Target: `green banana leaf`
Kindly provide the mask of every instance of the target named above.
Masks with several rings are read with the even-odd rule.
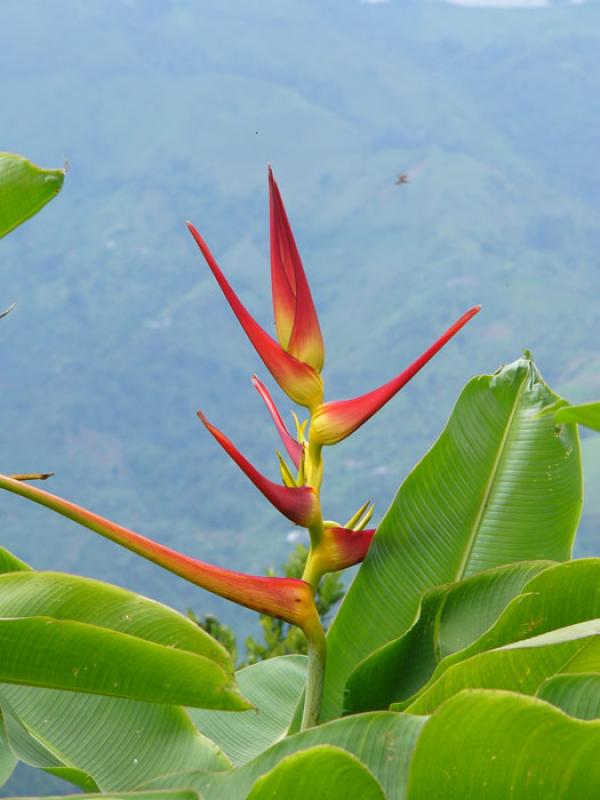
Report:
[[[88,774],[73,767],[68,766],[43,745],[42,741],[31,735],[28,731],[11,712],[5,702],[3,709],[3,716],[7,741],[13,752],[18,755],[19,760],[27,764],[41,769],[79,787],[84,791],[90,793],[98,792],[99,788]]]
[[[232,664],[225,650],[190,621],[163,606],[126,591],[99,582],[57,573],[37,573],[30,570],[0,575],[0,681],[115,696],[144,701],[181,705],[185,704],[237,710],[249,708],[234,685]]]
[[[28,571],[32,568],[9,551],[2,547],[0,547],[0,574],[17,571]]]
[[[391,703],[410,698],[429,680],[439,662],[443,657],[466,647],[481,636],[496,620],[505,607],[534,575],[554,564],[548,561],[533,561],[493,568],[457,583],[435,588],[423,597],[417,621],[403,636],[378,649],[359,664],[349,677],[344,694],[344,714],[388,708]]]
[[[255,709],[236,714],[206,709],[190,709],[189,714],[200,731],[221,747],[236,767],[253,759],[277,741],[285,736],[295,709],[306,682],[306,656],[297,655],[272,658],[241,669],[236,674],[237,682],[244,696],[254,705]]]
[[[555,676],[546,680],[538,689],[537,697],[559,707],[569,715],[582,719],[600,719],[600,674],[583,674],[564,674]]]
[[[557,410],[554,415],[555,421],[562,424],[571,423],[575,423],[583,425],[596,431],[600,431],[600,402],[592,402],[575,406],[567,405],[562,407]]]
[[[208,659],[95,626],[43,616],[20,619],[0,619],[0,682],[61,689],[175,705],[205,706],[231,710],[244,710],[250,708],[233,684],[233,679],[218,665]]]
[[[427,722],[416,745],[409,778],[408,800],[527,800],[597,800],[600,783],[600,723],[580,721],[567,716],[552,706],[539,700],[511,693],[491,691],[472,691],[459,694],[443,705]]]
[[[233,665],[228,651],[194,622],[169,607],[125,589],[99,581],[65,573],[22,571],[0,575],[0,617],[23,618],[33,616],[49,616],[58,620],[75,621],[101,627],[157,644],[205,657],[213,661],[226,671],[233,675]]]
[[[199,768],[215,771],[230,768],[231,764],[218,747],[198,732],[182,708],[86,694],[12,685],[1,685],[0,700],[9,745],[19,760],[64,778],[89,791],[97,786],[104,791],[122,791],[134,788],[141,782],[173,770]],[[7,551],[0,551],[0,566],[12,571],[0,576],[0,614],[17,616],[46,609],[58,619],[66,618],[86,623],[103,622],[108,628],[138,639],[141,644],[153,643],[203,658],[212,657],[218,669],[233,671],[226,651],[190,620],[160,604],[114,586],[73,576],[50,573],[37,573]]]
[[[363,800],[385,800],[385,796],[380,785],[368,770],[356,757],[341,749],[327,745],[321,745],[284,758],[273,770],[257,780],[246,800],[271,800],[275,798],[284,798],[288,800],[306,800],[313,797],[322,800],[346,800],[353,797]]]
[[[29,797],[27,800],[86,800],[89,798],[100,800],[203,800],[202,796],[197,792],[190,790],[160,790],[149,792],[111,792],[109,798],[106,794],[90,793],[81,793],[73,795]]]
[[[542,633],[600,617],[600,559],[581,559],[550,567],[531,579],[523,588],[523,592],[512,600],[493,626],[469,646],[442,659],[436,667],[429,682],[437,680],[449,667],[482,652],[527,639]]]
[[[600,673],[600,618],[570,626],[478,654],[449,667],[437,680],[432,680],[410,705],[402,704],[410,714],[429,714],[448,699],[464,689],[488,688],[501,689],[527,694],[535,694],[544,682],[555,675],[574,673]]]
[[[47,203],[58,194],[63,185],[66,169],[42,169],[20,155],[0,152],[0,239],[38,212]]]
[[[557,426],[552,417],[539,416],[539,412],[558,399],[545,383],[532,360],[524,357],[493,374],[472,379],[464,389],[440,438],[405,480],[377,532],[369,552],[328,633],[329,657],[325,682],[322,719],[331,719],[341,711],[344,685],[357,664],[376,649],[402,635],[414,622],[422,594],[440,584],[459,580],[489,568],[518,561],[546,559],[560,561],[569,559],[582,504],[582,481],[578,433],[575,425]]]
[[[3,722],[0,716],[0,787],[3,786],[12,774],[17,764],[17,760],[9,744]]]
[[[0,706],[6,719],[8,740],[17,758],[25,763],[54,773],[71,780],[66,770],[74,770],[75,784],[81,786],[85,775],[103,792],[125,791],[135,789],[142,783],[169,772],[202,769],[210,772],[230,769],[231,763],[217,746],[199,733],[183,709],[178,707],[54,690],[5,685],[0,688]]]
[[[329,745],[343,749],[358,758],[381,785],[388,800],[395,800],[404,796],[406,790],[408,770],[412,753],[420,732],[427,718],[389,712],[374,712],[337,720],[288,737],[277,743],[248,764],[229,771],[214,775],[201,770],[186,773],[176,772],[145,785],[143,788],[192,788],[201,791],[207,800],[237,800],[246,797],[257,780],[267,773],[288,756],[322,745]]]

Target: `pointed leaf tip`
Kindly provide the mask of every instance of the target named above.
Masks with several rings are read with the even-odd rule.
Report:
[[[223,433],[208,421],[201,411],[198,411],[198,417],[213,436],[249,479],[277,510],[297,525],[308,527],[312,524],[319,512],[319,503],[317,493],[309,486],[296,487],[287,487],[276,483],[267,478],[252,465]]]
[[[278,432],[284,446],[296,469],[299,469],[301,461],[303,449],[302,445],[295,439],[290,434],[269,392],[258,376],[253,375],[252,380],[253,385],[263,400]]]
[[[285,351],[253,318],[239,299],[226,279],[206,243],[192,223],[188,223],[188,228],[236,317],[254,348],[279,385],[293,401],[312,409],[321,402],[323,391],[321,377],[308,363],[304,363]]]
[[[479,312],[481,306],[474,306],[462,315],[445,333],[405,370],[387,383],[369,393],[350,400],[336,401],[322,404],[314,414],[310,431],[311,439],[321,445],[331,445],[340,442],[364,424],[381,408],[429,362],[459,330]]]
[[[273,306],[277,335],[283,349],[320,372],[324,363],[324,352],[323,341],[317,314],[302,263],[278,186],[270,169],[269,171],[269,201],[272,291]]]

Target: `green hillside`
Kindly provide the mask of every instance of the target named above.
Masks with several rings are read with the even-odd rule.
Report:
[[[329,457],[328,517],[345,518],[361,500],[373,497],[382,513],[403,476],[434,440],[465,380],[531,350],[550,384],[575,402],[599,397],[598,300],[600,111],[593,100],[600,75],[600,9],[597,4],[508,11],[461,8],[440,3],[258,2],[218,4],[180,0],[133,0],[111,4],[4,0],[0,27],[1,149],[25,153],[39,164],[71,164],[63,195],[45,213],[2,242],[3,306],[16,300],[17,310],[2,323],[4,354],[0,398],[4,429],[3,471],[55,470],[50,489],[201,558],[259,572],[284,560],[290,528],[240,476],[195,418],[199,406],[268,474],[276,476],[275,435],[248,378],[255,371],[266,377],[184,228],[187,217],[203,232],[240,295],[266,326],[271,320],[268,269],[266,164],[274,164],[321,314],[327,349],[327,397],[350,396],[374,387],[399,371],[465,309],[480,301],[484,311],[384,412]],[[180,607],[216,613],[238,627],[241,613],[59,518],[9,496],[3,497],[4,544],[38,567],[69,570],[120,583]],[[580,552],[597,551],[599,539],[593,516],[585,518]],[[585,448],[598,484],[600,453],[591,443]],[[396,174],[410,172],[411,182],[396,187]]]

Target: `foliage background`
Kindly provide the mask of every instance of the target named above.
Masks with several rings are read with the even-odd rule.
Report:
[[[464,309],[480,301],[485,311],[375,421],[329,456],[326,512],[342,520],[371,495],[382,514],[404,475],[435,439],[466,379],[530,349],[551,385],[575,403],[599,397],[598,300],[600,109],[593,100],[600,75],[600,9],[597,3],[553,3],[538,9],[465,8],[441,2],[193,2],[189,0],[54,0],[3,0],[0,30],[1,147],[52,167],[67,157],[71,168],[63,194],[43,214],[2,242],[2,304],[19,303],[2,327],[4,342],[0,392],[3,471],[54,470],[51,490],[204,559],[259,573],[284,561],[296,534],[248,485],[198,423],[194,413],[199,406],[261,467],[275,476],[274,433],[248,378],[254,370],[265,376],[183,226],[190,217],[205,235],[241,296],[266,325],[272,319],[268,283],[266,163],[274,164],[321,314],[328,353],[327,397],[347,397],[377,385],[401,369]],[[36,567],[72,571],[118,583],[197,614],[215,613],[239,631],[255,623],[255,616],[200,592],[112,545],[11,496],[2,504],[3,544]],[[600,441],[583,442],[588,493],[578,554],[598,550]],[[423,165],[408,185],[394,186],[396,174]]]

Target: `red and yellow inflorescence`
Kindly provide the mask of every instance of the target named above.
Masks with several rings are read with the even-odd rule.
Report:
[[[323,574],[353,565],[364,560],[375,530],[364,530],[366,514],[369,520],[374,508],[368,505],[345,526],[324,522],[320,504],[320,491],[323,474],[322,447],[340,442],[359,428],[394,396],[480,309],[478,305],[467,311],[404,371],[379,388],[350,400],[324,402],[322,373],[325,357],[322,333],[308,282],[277,183],[269,169],[270,244],[272,299],[277,340],[270,336],[252,317],[227,281],[205,241],[190,222],[188,227],[227,300],[254,348],[279,386],[292,400],[308,409],[310,418],[300,425],[296,416],[296,436],[291,434],[266,387],[256,375],[252,379],[270,414],[292,465],[279,455],[283,485],[277,485],[258,472],[224,435],[199,414],[205,425],[230,456],[271,503],[289,519],[310,530],[311,546],[304,578],[315,588]]]
[[[270,336],[251,316],[230,285],[202,237],[190,222],[188,227],[241,326],[275,381],[291,400],[307,409],[310,417],[301,424],[295,415],[295,434],[290,433],[267,388],[256,375],[251,379],[269,411],[291,465],[278,452],[282,482],[274,482],[260,473],[223,433],[198,412],[201,420],[212,435],[263,495],[289,520],[309,530],[311,546],[302,580],[247,575],[199,561],[169,548],[24,481],[27,476],[0,476],[0,487],[24,496],[73,520],[202,587],[242,605],[299,626],[317,651],[324,665],[324,635],[313,597],[323,573],[344,569],[364,560],[376,531],[367,527],[373,513],[373,505],[368,501],[343,525],[323,519],[320,496],[323,475],[322,446],[336,444],[352,434],[384,405],[480,310],[478,306],[467,311],[408,368],[379,388],[350,400],[324,402],[322,372],[325,359],[322,333],[310,289],[277,183],[269,169],[271,280],[276,339]]]

